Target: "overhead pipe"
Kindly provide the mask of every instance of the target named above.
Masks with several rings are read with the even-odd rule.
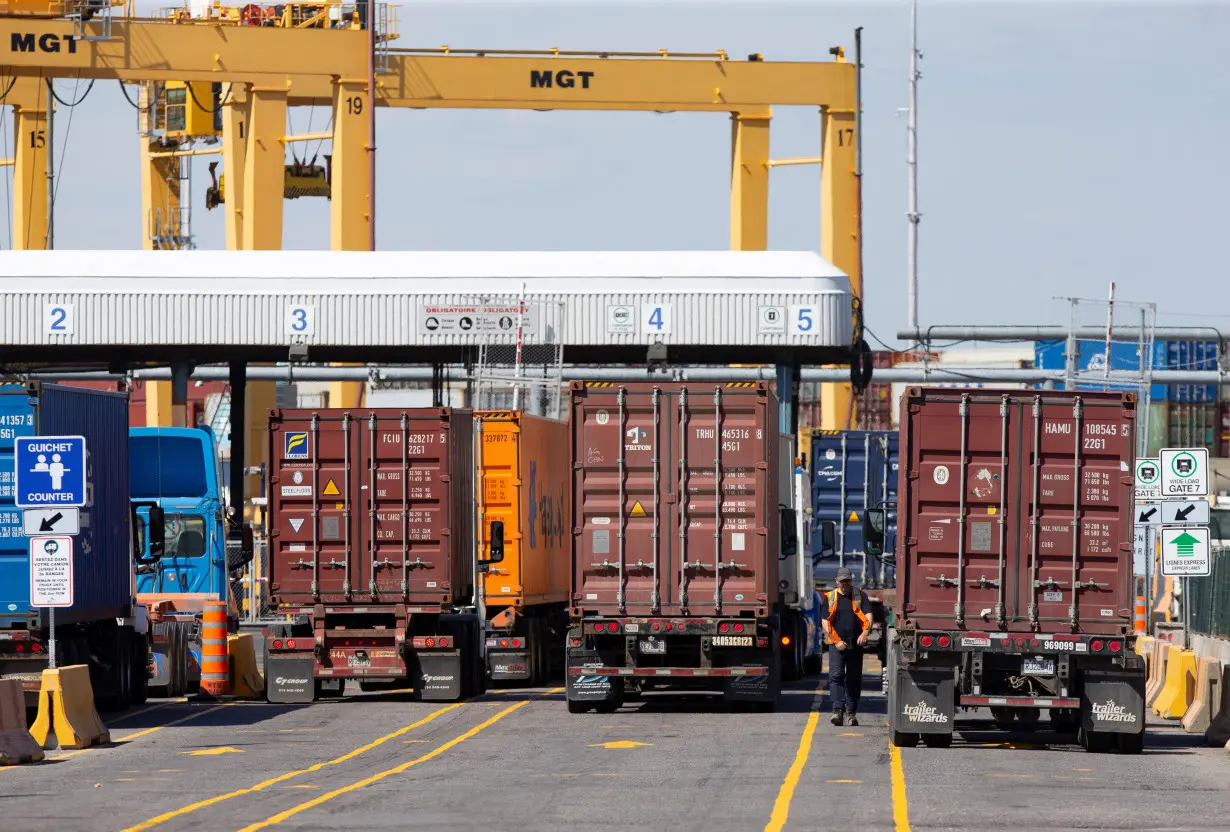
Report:
[[[939,325],[902,330],[897,333],[898,339],[912,343],[958,340],[969,341],[1062,341],[1069,337],[1069,328],[1060,326],[1032,326],[1016,325],[994,326],[956,326]],[[1230,338],[1230,334],[1222,332],[1214,327],[1196,326],[1192,327],[1155,327],[1144,332],[1155,340],[1219,340]],[[1094,325],[1075,329],[1075,337],[1079,339],[1104,340],[1107,331]],[[1141,333],[1139,326],[1116,326],[1114,330],[1119,340],[1139,340]]]
[[[1063,370],[984,368],[963,365],[942,367],[887,368],[875,370],[873,380],[880,383],[898,382],[924,385],[950,383],[1006,383],[1051,384],[1064,382]],[[774,367],[680,367],[651,371],[646,368],[565,366],[562,371],[563,380],[635,381],[640,380],[735,381],[776,380]],[[400,382],[405,381],[432,382],[432,367],[282,367],[248,367],[247,379],[251,381],[321,382],[340,381]],[[1152,384],[1230,384],[1230,373],[1216,370],[1154,370],[1150,376]],[[125,379],[124,375],[105,372],[71,372],[37,371],[27,375],[31,380],[58,381],[111,381]],[[801,381],[829,383],[849,381],[849,370],[844,368],[804,367],[801,371]],[[1112,371],[1108,378],[1078,379],[1081,384],[1101,383],[1122,386],[1142,383],[1140,372]],[[191,379],[198,381],[226,381],[229,377],[227,368],[218,366],[204,366],[193,369]],[[173,373],[167,368],[135,370],[130,377],[144,381],[171,379]],[[507,375],[509,383],[543,383],[550,380],[545,377]],[[458,365],[449,369],[457,374],[456,381],[464,381],[464,368]],[[483,379],[500,380],[500,376],[483,375]]]

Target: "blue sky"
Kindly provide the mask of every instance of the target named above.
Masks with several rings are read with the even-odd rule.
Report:
[[[1225,201],[1230,191],[1230,3],[1017,3],[920,3],[920,171],[920,316],[923,324],[980,323],[1065,324],[1068,311],[1055,295],[1104,296],[1112,279],[1121,299],[1157,301],[1161,325],[1230,324],[1230,292],[1224,286]],[[543,112],[380,111],[378,127],[377,247],[384,249],[721,249],[728,246],[729,128],[725,115]],[[760,52],[769,60],[826,60],[830,45],[852,47],[854,27],[864,26],[865,278],[869,324],[885,341],[905,324],[906,200],[905,119],[895,111],[908,103],[909,5],[903,2],[719,5],[699,2],[530,4],[412,1],[400,8],[400,46],[641,50]],[[58,248],[139,248],[141,231],[135,114],[114,82],[99,82],[68,124],[67,109],[57,115],[56,152],[60,162],[56,240]],[[775,169],[771,183],[770,248],[819,250],[818,167]],[[773,157],[818,155],[820,121],[814,111],[783,108],[774,112]],[[328,202],[302,199],[286,202],[285,248],[310,249],[328,246]],[[222,210],[205,211],[206,160],[197,161],[192,199],[197,247],[224,248]],[[296,109],[290,127],[295,132],[324,129],[328,114]],[[74,81],[60,81],[60,97],[73,96]]]

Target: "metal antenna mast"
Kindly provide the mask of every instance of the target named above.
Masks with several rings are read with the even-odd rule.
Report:
[[[908,111],[907,133],[908,137],[907,164],[909,169],[908,222],[908,315],[910,326],[914,328],[918,327],[918,281],[917,262],[919,214],[917,196],[917,87],[921,74],[917,68],[917,62],[922,56],[918,49],[917,38],[917,0],[912,0],[911,19],[910,100]]]

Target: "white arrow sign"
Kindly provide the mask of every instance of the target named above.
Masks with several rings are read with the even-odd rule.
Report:
[[[79,535],[79,509],[75,507],[65,507],[63,508],[44,508],[24,509],[23,514],[23,521],[24,531],[27,536],[46,535]]]
[[[1172,524],[1208,525],[1210,521],[1210,504],[1205,500],[1169,500],[1161,503],[1161,523]]]

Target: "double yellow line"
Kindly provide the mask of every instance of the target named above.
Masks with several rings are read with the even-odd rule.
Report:
[[[379,746],[427,724],[444,714],[457,709],[468,703],[458,702],[443,707],[414,722],[334,759],[273,777],[250,787],[238,789],[164,813],[127,828],[122,832],[143,832],[165,822],[236,797],[260,792],[297,777],[347,762]],[[261,829],[277,824],[297,814],[341,795],[358,789],[432,759],[489,727],[514,711],[530,703],[527,698],[503,709],[495,715],[423,756],[350,785],[326,793],[245,828],[244,832]],[[546,693],[558,693],[561,688]]]

